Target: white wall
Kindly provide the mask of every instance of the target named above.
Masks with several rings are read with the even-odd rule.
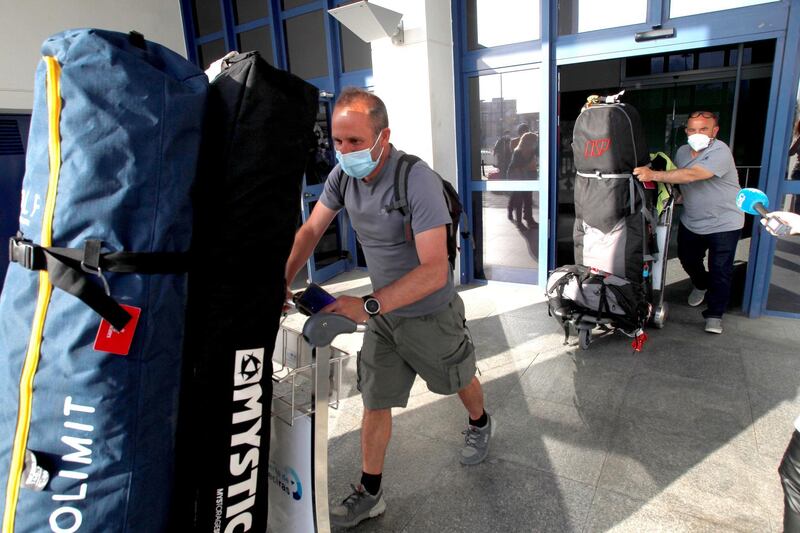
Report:
[[[385,102],[389,116],[392,142],[397,148],[420,157],[457,188],[457,143],[456,139],[453,40],[450,2],[443,0],[371,0],[375,4],[403,13],[404,41],[403,45],[394,45],[388,37],[372,42],[373,87],[376,94]],[[460,269],[457,264],[454,280],[460,280]]]
[[[183,28],[178,0],[0,0],[0,111],[27,111],[31,109],[33,97],[33,81],[36,66],[40,58],[40,46],[48,36],[70,28],[92,27],[127,32],[133,29],[144,34],[146,39],[162,44],[186,57]]]
[[[388,37],[372,43],[372,58],[374,91],[387,105],[393,144],[402,150],[419,156],[456,186],[456,158],[455,105],[453,67],[452,29],[450,3],[442,0],[373,0],[374,3],[403,14],[404,45],[393,45]]]

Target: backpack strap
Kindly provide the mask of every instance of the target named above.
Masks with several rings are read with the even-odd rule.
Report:
[[[385,206],[387,213],[397,209],[403,216],[406,242],[410,242],[414,240],[411,224],[411,211],[408,202],[408,180],[411,169],[416,163],[420,161],[419,157],[405,153],[400,156],[395,170],[394,181],[394,202]]]
[[[342,204],[344,205],[345,194],[347,186],[350,181],[350,179],[343,170],[340,165],[338,172],[338,176],[337,177],[339,190],[342,198]]]

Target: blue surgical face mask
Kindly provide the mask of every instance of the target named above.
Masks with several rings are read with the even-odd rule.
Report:
[[[381,137],[380,133],[375,142],[371,148],[361,150],[343,154],[338,150],[336,150],[336,158],[344,172],[348,175],[356,179],[363,179],[375,170],[383,152],[382,148],[377,160],[372,160],[371,152],[377,145]]]

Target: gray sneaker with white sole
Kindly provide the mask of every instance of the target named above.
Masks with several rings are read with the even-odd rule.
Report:
[[[462,433],[465,437],[465,447],[461,450],[460,461],[462,465],[476,465],[482,462],[488,454],[491,438],[494,431],[495,424],[492,418],[487,414],[488,420],[486,425],[480,428],[470,425]]]
[[[339,505],[332,508],[330,512],[331,525],[337,527],[344,528],[353,527],[367,519],[376,517],[380,515],[385,511],[386,507],[382,494],[382,487],[375,496],[367,492],[362,485],[351,485],[353,492]]]

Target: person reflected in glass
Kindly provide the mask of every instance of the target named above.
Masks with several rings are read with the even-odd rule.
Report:
[[[538,136],[531,132],[525,132],[521,137],[512,154],[508,172],[509,179],[516,180],[535,180],[537,176],[538,158]],[[533,219],[532,212],[532,191],[515,191],[510,195],[507,211],[508,219],[520,223],[525,220],[530,223]]]
[[[794,180],[800,180],[800,120],[798,120],[795,129],[795,134],[796,138],[789,151],[789,155],[790,159],[792,156],[796,157],[795,163],[792,169],[789,179]]]
[[[493,148],[494,161],[497,171],[498,179],[506,179],[512,153],[510,132],[509,130],[505,130],[500,138],[496,142]]]

